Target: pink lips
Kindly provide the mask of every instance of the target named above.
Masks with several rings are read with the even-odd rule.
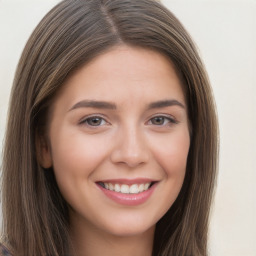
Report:
[[[136,206],[144,203],[149,199],[153,192],[157,184],[158,183],[154,183],[148,190],[135,194],[127,194],[114,191],[107,189],[96,183],[102,192],[109,198],[119,204],[131,206]],[[132,184],[139,184],[143,183],[152,182],[152,180],[145,179],[127,180],[121,179],[123,180],[112,180],[104,181],[104,183],[123,184],[131,185]]]

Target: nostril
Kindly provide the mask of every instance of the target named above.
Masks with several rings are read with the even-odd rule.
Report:
[[[146,163],[149,159],[148,153],[145,151],[144,150],[139,152],[132,152],[128,150],[124,149],[119,149],[121,150],[114,150],[116,151],[112,152],[111,159],[113,163],[120,164],[125,164],[130,167],[133,168]]]
[[[124,129],[126,130],[122,130],[117,138],[111,153],[111,161],[116,164],[125,164],[131,168],[134,168],[144,163],[148,162],[149,158],[149,151],[147,147],[147,143],[142,132],[137,130],[138,129],[133,127],[135,126],[130,124]]]

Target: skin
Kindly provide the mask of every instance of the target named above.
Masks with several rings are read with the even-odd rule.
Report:
[[[124,46],[119,46],[97,57],[77,71],[66,81],[51,107],[51,115],[47,137],[48,139],[41,147],[42,165],[46,168],[53,166],[59,188],[70,208],[71,235],[73,240],[76,255],[96,256],[101,255],[151,255],[155,225],[160,218],[167,212],[177,197],[183,183],[190,142],[188,119],[185,99],[180,81],[169,59],[157,52],[140,48]],[[96,182],[112,179],[135,179],[146,178],[157,182],[153,192],[146,202],[135,206],[122,205],[108,198],[99,187]],[[103,101],[114,105],[110,108],[105,106],[88,106],[88,101]],[[172,104],[156,104],[172,100]]]

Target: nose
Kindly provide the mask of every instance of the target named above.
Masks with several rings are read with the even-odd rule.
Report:
[[[111,154],[111,161],[116,164],[124,164],[131,168],[134,168],[140,165],[142,165],[148,162],[150,157],[149,150],[147,146],[146,140],[143,135],[143,132],[138,129],[134,128],[127,128],[119,133],[114,144],[115,145],[113,150]]]

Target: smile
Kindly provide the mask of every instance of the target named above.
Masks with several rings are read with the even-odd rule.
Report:
[[[102,181],[96,182],[96,183],[98,187],[103,193],[106,196],[113,201],[119,204],[130,206],[136,206],[145,203],[150,198],[156,187],[159,182],[158,181],[154,181],[147,179],[136,179],[134,180],[114,180]]]
[[[99,182],[98,184],[102,187],[108,190],[109,190],[120,193],[127,194],[137,194],[148,190],[153,184],[153,182],[150,182],[138,184],[133,184],[129,185],[125,184],[115,184],[111,183]]]

